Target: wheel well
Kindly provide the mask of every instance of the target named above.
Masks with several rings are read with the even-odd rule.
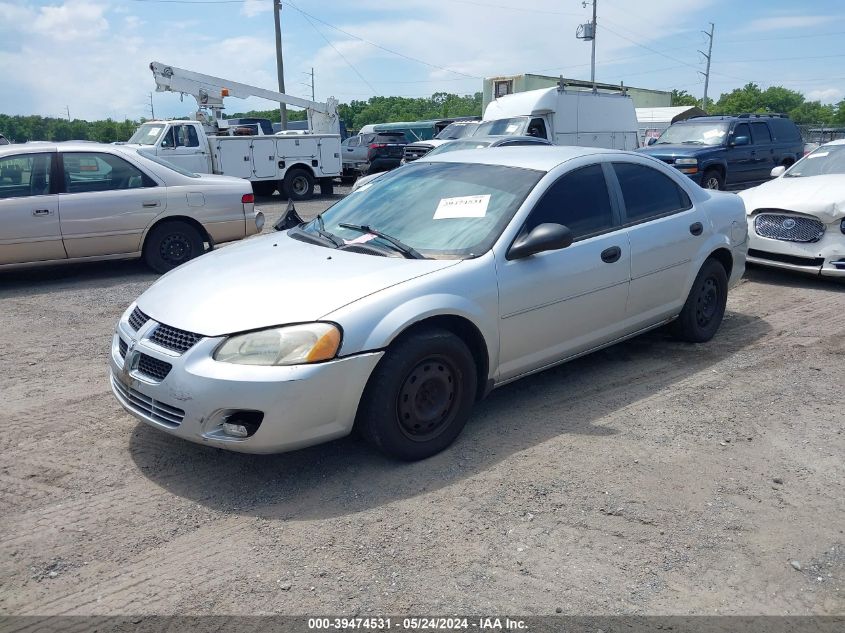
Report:
[[[311,174],[312,178],[316,178],[312,167],[306,164],[297,162],[286,169],[285,174],[285,178],[289,172],[294,169],[299,168],[303,169],[307,171]]]
[[[788,157],[782,160],[781,165],[786,166],[790,166],[794,163],[793,159]]]
[[[733,259],[730,251],[724,248],[720,248],[709,255],[708,259],[714,259],[722,265],[726,272],[727,277],[730,278],[733,265]]]
[[[489,367],[489,360],[486,343],[483,336],[476,326],[466,318],[454,315],[437,315],[417,322],[404,329],[390,344],[424,329],[437,328],[446,330],[459,337],[469,348],[475,361],[477,376],[477,388],[476,399],[481,399],[486,393],[486,386]]]
[[[705,173],[712,170],[718,172],[723,179],[725,176],[725,170],[723,166],[717,163],[707,166],[703,171]]]
[[[146,247],[148,235],[159,225],[172,221],[182,221],[192,226],[197,229],[202,237],[204,242],[208,242],[213,248],[214,244],[213,240],[205,228],[200,222],[193,218],[185,216],[167,216],[157,221],[148,228],[144,237],[144,242],[141,249],[143,251]]]

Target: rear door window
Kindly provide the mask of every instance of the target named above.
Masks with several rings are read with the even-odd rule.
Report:
[[[768,126],[765,122],[755,122],[750,124],[754,143],[757,144],[768,144],[772,142],[772,138]]]
[[[36,196],[50,194],[52,153],[32,153],[5,157],[0,160],[0,199]]]
[[[134,189],[156,185],[137,168],[121,158],[113,155],[101,153],[68,152],[62,154],[65,185],[65,192],[70,193],[86,193],[102,191]]]
[[[651,167],[639,164],[613,162],[613,168],[621,189],[625,206],[626,224],[630,225],[689,209],[692,205],[690,198],[683,189],[670,178]]]

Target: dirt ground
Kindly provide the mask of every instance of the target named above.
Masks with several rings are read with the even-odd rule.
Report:
[[[680,344],[661,330],[497,390],[478,408],[457,444],[442,454],[415,465],[391,462],[353,438],[274,457],[233,454],[184,442],[138,423],[121,409],[107,386],[107,356],[114,325],[124,308],[157,278],[139,263],[123,262],[0,274],[0,614],[452,614],[457,613],[580,614],[845,614],[845,515],[843,401],[845,354],[845,285],[753,268],[730,296],[727,317],[716,339],[705,345]],[[308,217],[327,206],[321,199],[299,206]],[[272,223],[284,205],[262,201]]]

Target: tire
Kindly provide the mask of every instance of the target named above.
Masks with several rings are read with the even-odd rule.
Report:
[[[312,198],[314,193],[314,178],[311,172],[302,168],[292,168],[285,174],[284,181],[284,186],[289,198],[295,201],[304,200]]]
[[[277,185],[276,181],[252,181],[252,188],[255,195],[260,196],[272,196],[275,191],[276,191]]]
[[[725,188],[724,178],[719,170],[715,169],[709,169],[704,172],[701,183],[701,186],[706,189],[717,190],[724,190]]]
[[[143,257],[148,266],[158,273],[164,273],[204,253],[204,240],[202,235],[192,224],[179,220],[172,220],[163,222],[154,227],[149,233],[144,244]]]
[[[726,271],[722,264],[714,259],[707,259],[695,279],[687,299],[679,316],[673,324],[673,329],[676,336],[682,340],[695,343],[702,343],[711,340],[717,331],[723,319],[727,298],[728,281]]]
[[[476,368],[472,354],[463,340],[450,332],[438,329],[430,329],[413,334],[396,342],[389,348],[371,376],[364,393],[357,417],[356,426],[364,438],[388,456],[405,461],[414,461],[432,456],[448,447],[460,434],[471,412],[477,390]]]
[[[356,179],[356,176],[342,176],[341,179],[341,184],[346,185],[348,185],[353,184]]]
[[[323,196],[332,196],[334,192],[334,181],[330,178],[322,178],[320,181],[320,194]]]

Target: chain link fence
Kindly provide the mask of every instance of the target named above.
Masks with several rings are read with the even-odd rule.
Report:
[[[845,127],[841,127],[826,125],[819,123],[814,124],[796,124],[801,133],[802,138],[805,143],[816,143],[820,144],[839,139],[845,139]]]

